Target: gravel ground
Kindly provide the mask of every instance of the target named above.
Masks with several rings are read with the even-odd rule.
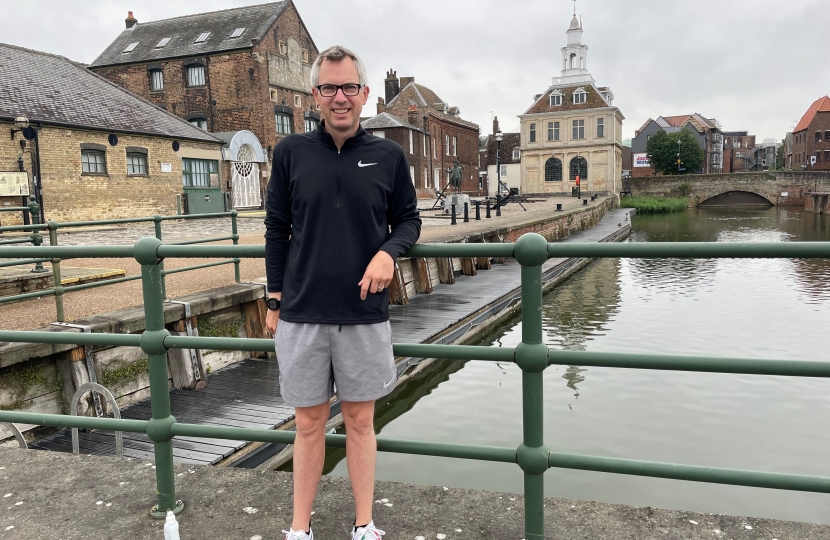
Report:
[[[439,213],[427,210],[433,203],[421,202],[423,225],[420,242],[443,242],[498,227],[513,226],[552,214],[558,201],[564,203],[566,210],[579,206],[579,201],[569,198],[555,198],[525,204],[526,212],[513,202],[502,208],[502,217],[485,220],[483,207],[481,221],[474,221],[472,212],[470,222],[451,226],[448,219],[432,217]],[[99,287],[64,295],[65,314],[68,322],[92,315],[143,304],[141,280]],[[25,330],[47,326],[56,319],[54,297],[48,297],[0,305],[0,330]],[[168,275],[166,281],[168,298],[173,298],[234,283],[233,264]],[[131,243],[143,236],[152,235],[152,229],[145,226],[135,226],[64,234],[59,239],[60,245],[124,244]],[[173,224],[165,225],[165,241],[173,241],[196,237],[212,237],[228,234],[230,226],[214,220],[207,225],[193,222],[185,222],[178,227]],[[128,276],[141,274],[139,265],[133,259],[73,259],[64,262],[65,266],[123,269]],[[262,221],[258,218],[239,219],[240,244],[264,244]],[[250,281],[265,276],[264,262],[260,259],[243,259],[240,265],[242,281]],[[165,269],[202,264],[216,259],[169,259],[165,261]]]

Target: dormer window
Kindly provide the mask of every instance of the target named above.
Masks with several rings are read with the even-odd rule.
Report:
[[[573,95],[573,104],[581,104],[586,103],[587,98],[587,94],[584,89],[578,88]]]
[[[137,46],[140,42],[132,42],[134,43],[130,43],[124,50],[123,53],[129,53],[133,51]]]
[[[230,38],[237,38],[241,36],[244,31],[245,31],[246,27],[242,27],[240,28],[236,28],[230,36]]]
[[[520,158],[520,149],[518,148],[514,148],[512,154],[512,159],[515,160],[519,160]]]
[[[161,39],[155,48],[158,49],[165,47],[169,42],[171,39],[171,37],[166,37],[162,39]]]
[[[211,32],[203,32],[198,36],[194,42],[195,43],[201,43],[205,41],[209,37],[210,33]]]
[[[550,106],[561,106],[562,104],[562,96],[560,92],[556,91],[550,95]]]

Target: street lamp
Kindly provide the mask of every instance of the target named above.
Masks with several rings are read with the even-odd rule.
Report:
[[[39,140],[38,136],[39,126],[31,126],[29,120],[26,116],[20,115],[15,118],[14,123],[15,129],[11,129],[11,139],[14,140],[16,132],[21,132],[26,140],[34,141],[34,146],[30,148],[30,152],[32,169],[32,175],[33,193],[40,209],[40,221],[44,222],[43,204],[41,188],[41,174],[39,150]],[[22,173],[22,157],[17,161]],[[27,204],[25,196],[23,200],[23,206]],[[24,215],[24,222],[26,221]]]
[[[29,127],[29,123],[28,119],[24,116],[19,116],[15,118],[14,125],[21,131],[26,128]]]
[[[496,159],[497,163],[497,182],[496,205],[496,216],[501,216],[501,193],[502,183],[500,177],[500,148],[501,142],[503,138],[503,132],[499,129],[495,134],[495,139],[497,143]]]

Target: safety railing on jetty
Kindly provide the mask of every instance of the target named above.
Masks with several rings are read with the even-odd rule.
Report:
[[[153,222],[155,227],[155,238],[161,242],[163,238],[162,223],[166,221],[227,218],[231,218],[231,235],[212,237],[170,243],[166,245],[188,245],[232,240],[233,245],[238,245],[238,236],[237,214],[235,210],[225,213],[164,216],[157,215],[145,217],[71,222],[58,222],[51,220],[44,224],[38,223],[39,207],[32,195],[29,206],[0,209],[4,211],[21,211],[31,216],[32,224],[0,227],[0,233],[11,232],[32,231],[31,236],[4,240],[0,240],[0,246],[14,244],[31,244],[36,247],[43,245],[43,238],[39,231],[48,230],[50,246],[58,246],[58,230],[63,229]],[[35,258],[29,257],[35,253],[30,250],[15,260],[3,261],[4,255],[0,254],[0,268],[36,264],[31,273],[46,273],[43,262],[52,262],[52,287],[30,292],[0,297],[0,304],[53,295],[55,299],[57,322],[65,322],[65,314],[63,297],[66,293],[142,279],[140,275],[129,276],[69,286],[62,286],[61,261],[68,257]],[[168,270],[161,261],[161,289],[163,298],[166,298],[166,288],[165,277],[171,274],[215,266],[234,264],[235,281],[240,283],[240,257],[234,257],[223,260]],[[73,254],[69,258],[77,258]]]
[[[522,236],[515,244],[427,244],[414,246],[407,255],[414,257],[514,257],[521,266],[522,309],[522,342],[513,349],[458,345],[394,344],[394,355],[404,357],[513,362],[522,370],[523,396],[523,441],[515,448],[380,438],[377,445],[380,451],[516,463],[524,474],[525,516],[525,539],[544,540],[544,472],[553,467],[787,490],[830,493],[830,477],[742,470],[551,452],[543,439],[543,372],[550,364],[640,369],[812,377],[830,377],[830,361],[800,361],[568,351],[552,350],[543,343],[542,310],[542,263],[552,257],[691,258],[830,258],[830,242],[754,243],[679,243],[571,244],[549,243],[540,235],[533,233]],[[141,264],[146,328],[144,334],[87,334],[31,331],[0,331],[0,341],[139,347],[149,355],[152,419],[146,420],[96,418],[0,410],[0,421],[43,425],[146,433],[154,443],[158,502],[150,514],[160,519],[168,508],[178,513],[185,508],[176,496],[171,439],[177,436],[202,437],[281,443],[292,443],[295,432],[198,425],[177,422],[170,414],[167,368],[167,350],[173,348],[199,348],[219,350],[274,351],[272,339],[220,338],[173,336],[164,328],[161,262],[167,257],[210,257],[263,258],[264,246],[186,246],[164,245],[156,238],[144,238],[133,246],[0,248],[0,257],[20,257],[33,253],[42,258],[93,257],[133,257]],[[327,446],[345,447],[344,435],[326,435]]]

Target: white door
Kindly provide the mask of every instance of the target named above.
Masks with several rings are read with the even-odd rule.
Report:
[[[239,148],[237,156],[237,161],[233,162],[231,167],[232,175],[232,196],[234,208],[244,208],[259,207],[261,204],[261,197],[259,181],[259,176],[260,172],[259,165],[255,160],[255,154],[253,149],[249,145],[245,144]]]

